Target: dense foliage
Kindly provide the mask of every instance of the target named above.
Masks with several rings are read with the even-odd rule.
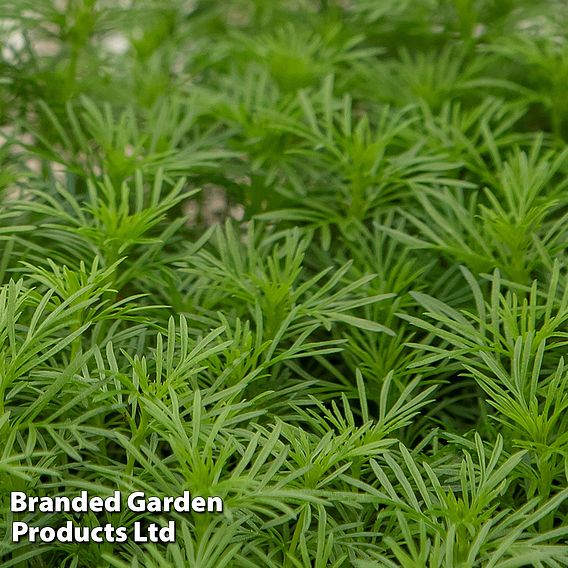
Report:
[[[562,0],[0,0],[2,51],[0,61],[0,430],[1,555],[3,567],[351,567],[568,567],[568,372],[563,357],[568,347],[568,8]],[[163,514],[178,523],[175,545],[10,543],[8,492],[76,496],[83,488],[96,495],[141,490],[153,495],[221,495],[226,507],[223,514]],[[80,523],[132,525],[137,515],[126,511],[113,517],[87,515]],[[30,513],[23,518],[33,525],[57,525],[66,515]]]

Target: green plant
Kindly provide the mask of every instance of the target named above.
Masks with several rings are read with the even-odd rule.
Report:
[[[565,358],[568,343],[566,85],[568,62],[565,2],[434,0],[405,1],[273,0],[122,0],[0,0],[0,559],[3,567],[21,567],[370,568],[568,567],[568,375]],[[223,512],[94,512],[10,511],[10,491],[41,497],[73,498],[83,491],[103,497],[140,491],[157,497],[192,495],[223,498]],[[139,522],[176,523],[176,542],[12,542],[11,529],[16,520],[38,527],[59,527],[68,522],[90,529],[108,523],[132,533]]]

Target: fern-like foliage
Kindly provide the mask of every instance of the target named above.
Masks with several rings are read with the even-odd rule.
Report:
[[[567,278],[568,162],[568,12],[562,0],[143,0],[0,0],[0,565],[8,567],[203,568],[499,568],[568,566],[568,282]],[[13,521],[57,528],[67,521],[89,528],[110,524],[131,530],[149,517],[130,511],[82,514],[10,511],[10,491],[22,491],[31,496],[76,497],[82,489],[101,497],[138,491],[157,496],[221,496],[225,507],[220,513],[158,513],[151,521],[176,524],[176,542],[12,542]]]

